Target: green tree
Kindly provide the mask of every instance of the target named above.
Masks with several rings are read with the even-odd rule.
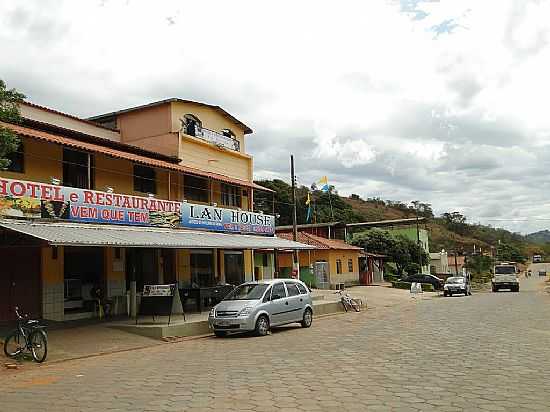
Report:
[[[370,230],[357,233],[352,238],[351,243],[355,245],[363,248],[368,252],[386,255],[389,261],[395,265],[397,276],[401,277],[405,274],[412,274],[420,272],[420,266],[424,266],[428,264],[429,256],[420,245],[416,242],[401,235],[393,235],[386,231],[379,229],[372,229]]]
[[[0,121],[10,123],[20,123],[21,119],[18,104],[26,97],[14,89],[7,89],[5,82],[0,79]],[[9,166],[10,162],[7,156],[18,148],[20,141],[17,135],[11,130],[0,125],[0,169],[4,169]]]
[[[514,245],[507,243],[502,243],[497,246],[497,256],[498,260],[503,261],[508,261],[524,263],[527,259],[524,252],[518,247]]]
[[[479,275],[488,274],[492,269],[494,263],[493,259],[489,256],[479,255],[475,255],[467,258],[465,263],[465,267],[475,275]]]

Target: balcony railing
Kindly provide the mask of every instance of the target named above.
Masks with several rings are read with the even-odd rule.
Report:
[[[196,131],[195,137],[197,137],[208,142],[227,149],[232,150],[239,152],[240,150],[240,142],[236,139],[211,130],[203,127]]]

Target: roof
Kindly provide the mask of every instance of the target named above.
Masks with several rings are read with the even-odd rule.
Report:
[[[134,111],[140,110],[165,104],[170,103],[178,102],[183,103],[190,103],[211,108],[216,110],[229,119],[240,126],[244,129],[244,134],[249,134],[254,131],[245,124],[227,112],[222,108],[220,106],[207,104],[205,103],[177,98],[167,98],[159,101],[124,109],[90,117],[87,119],[93,121],[100,120],[104,118],[118,115]]]
[[[325,223],[305,224],[301,224],[297,225],[298,230],[299,229],[318,228],[327,227],[332,227],[339,226],[343,227],[346,225],[342,222],[329,222]],[[280,230],[291,230],[293,229],[293,225],[285,225],[281,226],[277,226],[275,231]]]
[[[424,217],[418,217],[418,219],[416,218],[407,218],[401,219],[385,220],[372,222],[368,222],[350,223],[345,225],[348,227],[361,227],[368,226],[373,227],[400,224],[410,223],[414,223],[418,220],[419,222],[425,221],[427,219]]]
[[[54,246],[91,246],[140,247],[198,249],[222,248],[227,249],[314,249],[309,245],[291,241],[277,237],[233,234],[163,228],[110,225],[79,223],[51,222],[34,222],[4,219],[0,221],[0,227],[34,237],[43,240]]]
[[[255,183],[218,174],[204,171],[162,160],[156,159],[98,144],[82,141],[72,138],[57,135],[29,128],[23,126],[0,122],[0,126],[8,128],[17,133],[18,135],[61,145],[91,152],[100,153],[113,157],[127,160],[152,167],[166,169],[214,179],[229,183],[271,192],[272,190],[259,185]]]
[[[98,128],[105,129],[111,131],[117,131],[117,129],[108,128],[95,122],[91,121],[88,119],[83,119],[76,116],[72,115],[62,112],[43,106],[33,103],[29,101],[23,101],[19,103],[22,104],[37,108],[43,110],[59,115],[81,122],[91,125]]]
[[[463,256],[456,256],[456,263],[459,265],[464,265],[465,263],[465,257]],[[448,262],[449,266],[454,266],[455,264],[455,256],[453,255],[449,255],[448,258]]]
[[[346,242],[339,240],[332,239],[328,239],[311,234],[303,232],[298,232],[298,242],[306,244],[313,246],[317,249],[324,249],[347,250],[354,250],[359,252],[364,250],[362,248],[347,244]],[[294,238],[292,233],[278,233],[278,237],[290,240]]]

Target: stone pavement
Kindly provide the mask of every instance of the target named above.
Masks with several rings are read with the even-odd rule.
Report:
[[[240,336],[223,339],[207,338],[40,367],[33,370],[3,373],[0,388],[1,409],[8,411],[38,410],[219,411],[354,411],[397,410],[410,411],[549,410],[550,357],[547,350],[550,337],[550,297],[542,291],[540,279],[523,279],[521,293],[477,293],[470,297],[437,298],[408,301],[390,308],[331,316],[315,322],[311,328],[285,327],[264,338]]]

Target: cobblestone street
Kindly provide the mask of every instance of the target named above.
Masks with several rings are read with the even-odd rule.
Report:
[[[401,304],[390,308],[379,307],[367,312],[338,315],[316,321],[310,330],[292,326],[281,329],[266,337],[205,338],[144,349],[56,364],[1,374],[0,400],[2,411],[44,410],[213,411],[270,411],[325,410],[329,411],[422,410],[452,411],[465,410],[550,410],[550,352],[550,297],[543,293],[540,278],[523,279],[521,293],[475,293],[470,297],[438,298]]]

